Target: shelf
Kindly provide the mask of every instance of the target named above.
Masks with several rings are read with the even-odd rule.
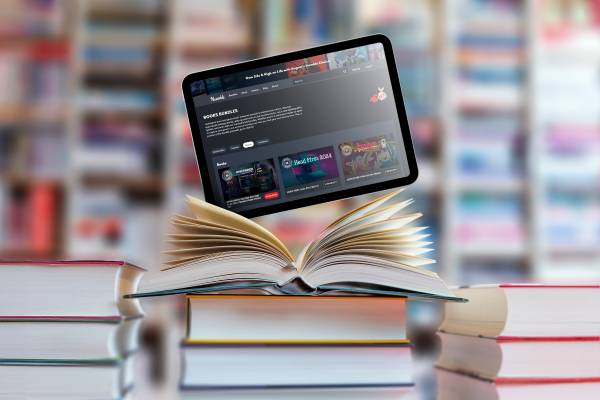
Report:
[[[494,180],[494,177],[489,177],[483,178],[457,178],[457,188],[461,191],[478,191],[494,193],[508,194],[517,193],[524,190],[526,186],[523,179],[512,179]]]
[[[32,261],[43,261],[48,260],[53,261],[63,259],[64,257],[60,251],[53,251],[49,253],[37,254],[31,251],[21,250],[0,249],[0,259],[4,261],[18,260],[19,261],[25,260]]]
[[[150,67],[143,65],[138,66],[124,65],[117,63],[113,65],[109,63],[97,63],[94,65],[86,65],[83,69],[83,74],[87,77],[93,76],[106,77],[117,77],[123,79],[123,80],[132,78],[135,79],[139,79],[139,75],[146,75],[156,71]],[[156,83],[156,79],[152,82]]]
[[[126,120],[138,120],[142,119],[147,120],[156,120],[164,117],[164,112],[160,109],[140,110],[124,109],[120,110],[116,109],[112,110],[96,109],[83,110],[85,117],[92,118],[112,118]]]
[[[56,177],[42,177],[30,176],[19,174],[5,174],[0,176],[0,185],[7,184],[12,186],[25,187],[41,184],[49,184],[57,186],[65,185],[67,180]]]
[[[66,120],[68,113],[68,106],[44,106],[40,105],[36,106],[26,106],[17,105],[13,106],[0,106],[0,124],[39,123],[54,123]]]
[[[540,57],[545,58],[552,59],[553,62],[558,62],[559,64],[570,63],[600,63],[600,45],[576,48],[568,45],[543,45],[538,49]]]
[[[145,35],[124,35],[121,33],[108,34],[110,33],[92,33],[94,32],[88,34],[83,45],[86,46],[92,45],[96,46],[125,47],[150,47],[154,48],[159,47],[164,47],[167,42],[166,37],[155,35],[157,37],[142,37]]]
[[[86,87],[91,88],[113,88],[154,89],[156,82],[160,80],[159,74],[154,70],[149,69],[120,67],[108,68],[104,67],[86,68],[83,79],[86,83]]]
[[[237,44],[213,45],[189,43],[180,43],[175,46],[176,51],[184,56],[189,58],[202,57],[206,57],[215,58],[221,56],[228,56],[235,54],[245,53],[250,51],[250,46],[247,44]]]
[[[154,23],[165,22],[167,13],[165,9],[154,9],[144,10],[141,8],[130,8],[128,9],[124,7],[120,9],[110,8],[108,7],[113,5],[109,3],[106,8],[92,8],[88,10],[87,19],[96,21],[99,20],[108,21],[112,23],[147,23]]]
[[[464,100],[457,103],[458,112],[472,112],[495,113],[517,113],[524,112],[525,104],[520,102],[508,102],[464,101]]]
[[[0,48],[19,47],[23,46],[40,45],[47,45],[45,44],[54,45],[69,45],[69,40],[66,36],[62,35],[29,35],[21,36],[16,34],[14,35],[0,35]]]
[[[142,176],[140,177],[126,176],[114,174],[84,174],[82,178],[82,182],[84,185],[96,187],[112,187],[127,191],[149,193],[159,193],[163,191],[164,187],[164,183],[162,177],[158,176]]]
[[[520,260],[528,257],[527,251],[523,248],[515,247],[507,249],[502,249],[501,243],[496,247],[488,245],[481,246],[476,244],[472,245],[474,246],[458,248],[457,253],[458,255],[465,258],[476,259],[512,260],[516,259]]]
[[[552,257],[561,258],[600,258],[600,248],[599,248],[591,244],[589,245],[584,245],[563,247],[559,247],[551,246],[544,251]]]

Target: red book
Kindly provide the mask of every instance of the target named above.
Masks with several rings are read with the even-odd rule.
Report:
[[[439,333],[442,344],[442,350],[437,365],[442,368],[501,383],[546,383],[596,381],[600,382],[600,340],[596,338],[577,338],[577,340],[555,339],[535,340],[527,339],[498,339],[443,333]]]
[[[469,399],[488,400],[563,400],[567,399],[588,400],[597,400],[600,392],[600,381],[594,380],[588,380],[554,381],[555,382],[530,380],[524,381],[495,381],[482,379],[442,369],[436,371],[438,393],[436,399],[441,400],[465,400]]]
[[[31,44],[28,49],[28,54],[31,59],[38,61],[67,61],[70,54],[70,48],[69,43],[65,41],[48,40],[46,41],[39,41]]]
[[[31,230],[31,252],[37,256],[49,254],[54,250],[57,241],[56,226],[56,210],[57,206],[56,201],[56,188],[50,184],[38,184],[31,189],[30,200]]]

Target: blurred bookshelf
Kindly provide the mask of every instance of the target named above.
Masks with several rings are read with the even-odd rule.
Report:
[[[536,40],[532,49],[532,92],[536,100],[532,104],[531,116],[532,132],[536,142],[534,146],[537,152],[531,160],[537,169],[534,184],[535,217],[536,259],[536,275],[549,279],[582,281],[590,278],[598,280],[600,276],[600,174],[600,41],[600,8],[598,2],[569,1],[561,2],[533,3],[533,14],[536,18],[532,27]]]
[[[0,18],[0,79],[5,89],[0,96],[0,253],[4,257],[121,256],[154,268],[158,267],[160,245],[169,215],[184,210],[184,195],[201,196],[201,186],[180,87],[183,76],[194,71],[375,32],[387,33],[393,43],[420,171],[420,179],[405,192],[416,200],[413,209],[425,213],[424,222],[437,245],[435,270],[451,283],[575,279],[600,280],[600,194],[599,123],[600,13],[597,2],[582,0],[479,0],[261,1],[123,0],[30,0],[5,2]],[[295,249],[317,234],[324,221],[366,199],[362,197],[259,218]]]
[[[68,175],[67,151],[70,114],[69,110],[71,87],[68,77],[71,71],[72,44],[69,39],[73,18],[68,9],[41,2],[24,2],[10,1],[3,4],[10,12],[3,12],[0,18],[0,78],[3,88],[0,98],[0,257],[43,258],[59,255],[64,247],[65,233],[63,221],[65,212],[64,197],[69,188],[66,179]]]
[[[434,270],[451,284],[538,281],[600,282],[600,4],[595,0],[240,0],[4,0],[0,8],[0,134],[0,258],[116,257],[135,262],[151,270],[159,267],[163,237],[171,214],[185,211],[185,195],[203,196],[181,89],[181,78],[191,72],[381,31],[391,38],[419,167],[419,179],[404,194],[416,200],[411,210],[424,213],[423,222],[436,245]],[[296,252],[336,216],[367,200],[369,195],[258,218]],[[437,304],[415,303],[410,306],[411,337],[426,360],[435,346],[432,332],[440,317]],[[161,339],[161,326],[179,326],[170,304],[160,303],[146,334],[178,346],[180,335],[172,329]],[[154,364],[153,381],[169,381],[179,365],[176,359]],[[156,398],[157,387],[143,384],[141,398]],[[435,387],[427,380],[423,386],[429,392]]]
[[[528,40],[526,26],[528,15],[525,1],[493,1],[457,0],[446,3],[446,61],[445,84],[446,132],[445,147],[448,176],[446,196],[448,215],[446,222],[445,273],[450,281],[464,283],[476,283],[472,279],[488,281],[503,273],[499,269],[510,269],[504,280],[526,281],[531,278],[530,269],[528,199],[527,193],[529,173],[524,162],[528,137],[526,126],[528,96],[526,76],[527,48]]]
[[[167,78],[170,115],[169,128],[169,160],[167,173],[169,182],[168,207],[170,214],[176,212],[185,212],[185,195],[191,195],[203,198],[199,173],[181,89],[181,83],[184,77],[191,73],[237,62],[257,57],[256,42],[252,40],[256,29],[253,25],[257,6],[253,3],[230,0],[216,2],[199,2],[191,0],[177,0],[172,3],[172,21],[169,34],[170,51]]]
[[[163,78],[167,63],[166,44],[169,17],[167,3],[160,1],[109,1],[87,0],[76,3],[77,11],[76,32],[74,36],[77,68],[77,113],[73,141],[74,157],[72,171],[75,189],[70,195],[69,244],[66,253],[76,257],[125,257],[134,262],[152,267],[158,264],[157,254],[146,254],[144,242],[151,244],[159,239],[148,234],[157,230],[166,188],[165,176],[166,156],[163,151],[167,141],[168,112]]]

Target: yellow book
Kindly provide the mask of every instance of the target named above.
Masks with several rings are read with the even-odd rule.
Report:
[[[298,344],[329,345],[407,344],[406,329],[406,299],[399,297],[333,296],[304,296],[188,295],[187,300],[187,334],[184,343],[188,345],[229,344],[263,344],[294,345]]]

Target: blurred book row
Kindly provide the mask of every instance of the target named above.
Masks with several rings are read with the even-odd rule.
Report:
[[[37,399],[60,398],[65,399],[98,398],[124,399],[134,384],[135,355],[137,351],[143,313],[138,300],[124,300],[122,295],[135,291],[144,269],[118,261],[64,261],[28,262],[0,262],[0,338],[0,397]]]
[[[445,305],[445,318],[438,333],[442,348],[437,365],[438,399],[523,399],[527,398],[562,399],[571,398],[592,399],[597,397],[600,386],[600,371],[596,361],[600,354],[599,328],[600,322],[593,311],[600,300],[600,287],[596,285],[577,285],[559,286],[501,284],[466,287],[455,290],[456,295],[469,299],[469,303]]]
[[[0,95],[0,219],[2,223],[2,257],[36,250],[35,257],[54,255],[127,255],[152,268],[155,256],[144,251],[148,228],[182,206],[183,194],[200,195],[200,184],[187,119],[180,92],[180,80],[188,73],[251,58],[375,32],[385,33],[392,39],[419,163],[420,179],[409,191],[417,200],[416,208],[428,215],[430,230],[439,246],[439,272],[451,282],[462,283],[502,280],[553,279],[599,277],[592,265],[600,259],[599,136],[599,101],[600,30],[598,2],[582,0],[398,1],[222,1],[218,2],[133,0],[110,1],[28,0],[3,4],[0,27],[0,80],[6,89]],[[315,206],[310,213],[301,210],[260,220],[293,247],[318,232],[320,214],[332,212]],[[53,232],[52,242],[41,246],[33,223]],[[334,203],[340,212],[353,206],[352,201]],[[25,218],[36,222],[24,225],[18,223]],[[39,196],[53,201],[35,201]],[[294,223],[294,234],[286,232]]]

